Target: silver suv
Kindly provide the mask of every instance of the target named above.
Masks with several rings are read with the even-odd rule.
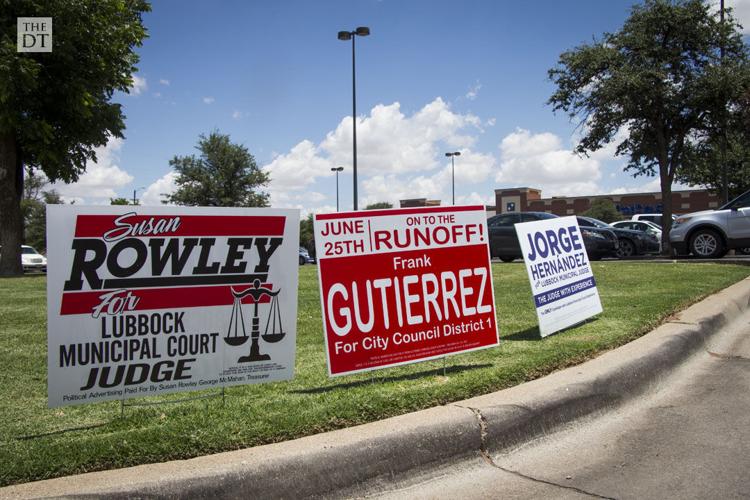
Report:
[[[678,255],[690,253],[697,257],[704,258],[718,258],[724,255],[731,249],[736,249],[743,254],[750,245],[750,191],[748,191],[718,209],[692,213],[680,216],[676,219],[669,234],[670,242]]]

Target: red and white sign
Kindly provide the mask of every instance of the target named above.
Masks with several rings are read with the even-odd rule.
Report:
[[[48,270],[48,398],[50,407],[287,379],[293,377],[296,331],[299,211],[267,209],[48,205],[47,212]]]
[[[464,206],[384,210],[317,215],[314,224],[324,328],[329,374],[334,376],[411,363],[498,345],[498,340],[485,211],[483,206]]]

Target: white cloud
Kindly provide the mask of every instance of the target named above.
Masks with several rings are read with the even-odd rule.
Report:
[[[202,101],[206,104],[211,104],[215,102],[215,98],[211,96],[205,96],[207,97],[203,97]]]
[[[465,149],[460,151],[461,155],[454,157],[455,167],[455,182],[457,185],[464,184],[471,184],[485,182],[489,177],[496,164],[496,160],[494,155],[475,152]],[[453,168],[451,164],[451,159],[446,157],[443,168],[433,177],[450,192],[451,176]]]
[[[489,205],[494,206],[496,201],[493,193],[487,194],[481,194],[476,192],[472,192],[467,195],[456,196],[456,205]]]
[[[170,85],[170,81],[167,79],[160,79],[159,82],[161,85],[168,86]]]
[[[618,187],[608,191],[609,194],[620,194],[660,192],[661,190],[661,182],[659,177],[655,177],[648,181],[633,187]],[[698,189],[702,186],[690,186],[676,182],[672,184],[672,190],[683,190]]]
[[[476,84],[471,87],[470,87],[469,91],[465,94],[465,98],[469,100],[474,100],[477,98],[479,91],[482,87],[481,83],[477,82]]]
[[[133,80],[133,84],[129,89],[129,94],[134,96],[138,96],[143,92],[147,90],[148,87],[147,82],[145,77],[141,77],[137,75],[132,75]]]
[[[545,196],[595,194],[601,191],[596,182],[601,178],[601,165],[600,158],[578,156],[570,150],[563,148],[561,139],[554,134],[546,133],[533,134],[529,131],[519,128],[501,141],[500,148],[501,154],[499,171],[494,178],[496,182],[509,186],[530,186],[543,189]]]
[[[160,98],[162,94],[160,92],[157,92],[153,93],[153,95],[155,98]]]
[[[147,187],[140,200],[141,205],[148,206],[155,206],[162,205],[162,201],[165,195],[174,193],[177,187],[175,181],[177,174],[173,171],[171,171]]]
[[[491,154],[473,152],[469,147],[476,142],[476,135],[481,132],[482,121],[474,115],[454,113],[442,98],[437,98],[409,116],[403,113],[399,103],[374,106],[369,115],[358,117],[357,125],[358,147],[358,170],[360,186],[360,206],[387,200],[397,206],[400,199],[423,197],[449,199],[451,183],[450,162],[443,154],[447,151],[461,150],[462,156],[456,158],[456,185],[483,182],[490,178],[497,159]],[[301,201],[308,207],[318,201],[307,194],[301,199],[293,192],[308,189],[319,180],[335,175],[329,170],[336,166],[345,166],[344,174],[351,175],[352,129],[351,117],[346,117],[317,145],[309,140],[301,141],[286,154],[276,155],[272,161],[263,167],[271,175],[270,192],[272,206],[294,207]]]
[[[318,203],[328,198],[322,193],[311,191],[305,193],[303,197],[298,197],[302,200],[306,200],[314,203]]]
[[[273,200],[275,192],[278,198],[279,191],[294,190],[301,190],[314,183],[317,177],[334,175],[329,169],[334,166],[329,160],[320,156],[318,148],[309,140],[305,140],[297,144],[287,155],[279,155],[269,164],[263,167],[269,173],[271,180],[269,190]]]
[[[450,106],[439,97],[409,117],[404,115],[398,102],[388,105],[379,104],[372,109],[369,117],[358,117],[357,122],[358,150],[358,167],[361,174],[410,172],[431,170],[438,165],[438,158],[443,155],[439,144],[452,148],[470,147],[475,141],[475,136],[460,134],[464,129],[469,128],[481,131],[479,118],[471,114],[461,115],[450,110]],[[351,117],[344,118],[333,132],[329,132],[320,146],[334,164],[348,165],[352,164],[352,122]]]
[[[422,175],[410,178],[404,178],[393,174],[388,175],[376,175],[362,181],[363,195],[359,203],[362,207],[379,202],[390,202],[397,208],[401,199],[417,198],[438,199],[442,191],[442,182],[435,176],[430,177]]]
[[[239,119],[244,115],[238,110],[234,110],[231,115],[233,119]]]
[[[122,138],[110,138],[106,145],[95,149],[97,157],[97,162],[87,162],[85,173],[81,175],[77,182],[69,184],[59,182],[53,184],[53,188],[58,191],[66,201],[76,199],[77,203],[99,204],[107,201],[111,198],[119,197],[116,191],[132,182],[133,177],[117,165],[119,158],[118,153],[124,142]]]

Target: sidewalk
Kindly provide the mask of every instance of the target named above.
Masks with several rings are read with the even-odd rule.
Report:
[[[363,481],[389,482],[393,476],[462,459],[494,453],[539,436],[579,418],[608,410],[657,387],[668,373],[701,349],[708,338],[742,312],[750,308],[750,282],[748,278],[692,306],[655,330],[633,342],[590,361],[513,388],[451,404],[364,425],[281,443],[191,459],[67,477],[9,487],[0,489],[0,498],[28,498],[61,496],[109,498],[144,497],[235,498],[256,496],[262,498],[291,498],[345,495]]]

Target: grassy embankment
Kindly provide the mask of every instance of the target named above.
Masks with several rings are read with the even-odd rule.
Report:
[[[315,266],[300,267],[299,305],[296,378],[287,382],[228,388],[225,407],[219,399],[128,408],[121,419],[119,401],[50,409],[46,406],[46,338],[45,277],[30,277],[0,280],[0,386],[2,390],[0,417],[0,484],[4,485],[76,473],[183,458],[280,441],[376,420],[505,388],[579,362],[627,342],[652,329],[672,313],[716,291],[750,275],[750,267],[707,264],[662,264],[606,262],[593,265],[604,309],[599,318],[540,341],[536,328],[536,319],[524,267],[519,263],[492,266],[502,343],[499,347],[448,358],[446,377],[440,360],[329,380],[325,365],[316,270]],[[185,398],[184,392],[160,399]]]

